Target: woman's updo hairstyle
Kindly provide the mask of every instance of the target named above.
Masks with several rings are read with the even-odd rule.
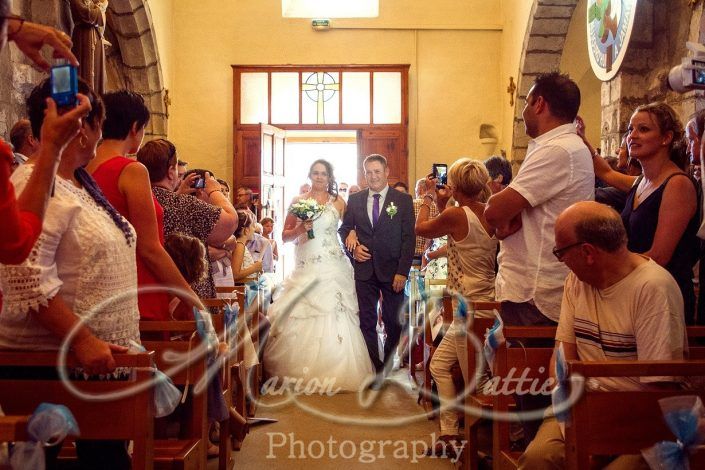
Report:
[[[673,162],[680,168],[685,171],[688,167],[689,163],[684,127],[678,116],[671,106],[663,102],[653,102],[648,104],[637,107],[634,113],[643,112],[649,113],[653,117],[659,128],[661,134],[665,134],[670,131],[674,135],[669,146],[669,158]]]
[[[235,237],[238,238],[243,234],[245,228],[250,227],[253,222],[253,218],[248,210],[237,209],[238,219],[238,226],[234,234]]]

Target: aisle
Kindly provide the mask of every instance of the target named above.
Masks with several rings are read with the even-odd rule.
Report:
[[[363,409],[358,402],[358,394],[346,393],[333,396],[299,396],[296,403],[267,407],[282,401],[282,396],[271,396],[264,399],[257,412],[258,417],[269,417],[279,419],[278,423],[254,427],[246,439],[241,451],[234,453],[236,468],[259,469],[328,469],[339,465],[347,469],[366,468],[405,469],[412,465],[416,468],[453,469],[453,464],[447,459],[426,457],[424,453],[438,434],[438,421],[428,421],[416,401],[416,392],[411,390],[404,369],[395,374],[396,384],[389,384],[378,394],[377,399],[368,409]]]

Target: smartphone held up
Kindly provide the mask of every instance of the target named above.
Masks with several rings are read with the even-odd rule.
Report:
[[[432,168],[432,172],[433,178],[437,180],[437,184],[436,185],[439,189],[447,185],[447,171],[448,169],[446,164],[434,163]]]
[[[60,64],[51,68],[51,78],[52,98],[56,103],[58,108],[72,108],[76,106],[78,102],[77,98],[78,88],[78,76],[77,67],[67,64]]]

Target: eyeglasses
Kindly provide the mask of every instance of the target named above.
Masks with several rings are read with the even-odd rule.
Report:
[[[562,259],[565,253],[570,249],[583,244],[587,242],[579,241],[578,242],[571,244],[561,248],[554,247],[552,250],[553,255],[560,261],[562,261]]]

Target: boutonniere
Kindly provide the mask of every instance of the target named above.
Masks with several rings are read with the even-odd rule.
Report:
[[[391,201],[386,210],[387,215],[389,215],[390,219],[393,219],[394,215],[396,215],[398,210],[394,203],[392,202]]]

